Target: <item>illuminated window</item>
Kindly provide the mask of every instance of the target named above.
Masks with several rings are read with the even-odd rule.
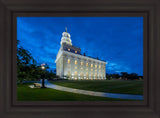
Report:
[[[94,75],[97,76],[97,73]]]
[[[77,67],[74,68],[77,69]]]
[[[86,76],[88,76],[88,72],[87,71]]]
[[[85,69],[88,70],[88,68]]]
[[[81,67],[83,64],[83,62],[81,62]]]
[[[70,51],[70,49],[67,50]]]
[[[90,70],[93,71],[93,69]]]
[[[77,60],[75,60],[75,64],[77,65]]]
[[[81,77],[83,74],[83,72],[81,72]]]
[[[68,59],[68,64],[70,64],[70,59]]]
[[[68,71],[68,75],[70,75],[70,71]]]
[[[83,68],[80,69],[83,70]]]
[[[97,68],[97,65],[95,65],[95,68]]]
[[[88,63],[86,63],[86,66],[88,66]]]
[[[75,71],[75,75],[77,75],[77,71]]]
[[[77,53],[77,51],[74,52]]]
[[[99,67],[100,68],[101,68],[100,64]]]
[[[93,67],[93,64],[91,64],[91,67]]]
[[[93,76],[93,73],[91,73],[91,76]]]

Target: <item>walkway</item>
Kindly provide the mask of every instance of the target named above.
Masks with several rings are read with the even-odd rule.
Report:
[[[143,100],[143,95],[138,95],[124,94],[112,93],[100,92],[85,90],[77,89],[66,87],[61,86],[53,84],[49,83],[51,82],[45,81],[45,85],[46,87],[62,91],[70,92],[80,94],[95,96],[103,97],[116,98],[122,99],[137,100]]]

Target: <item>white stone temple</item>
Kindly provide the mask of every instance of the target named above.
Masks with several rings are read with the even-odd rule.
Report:
[[[60,78],[65,78],[67,77],[68,79],[77,80],[81,79],[82,80],[102,80],[106,79],[106,62],[101,60],[97,58],[94,58],[86,56],[84,52],[84,54],[81,54],[81,49],[78,47],[73,46],[72,43],[70,34],[67,32],[67,28],[66,27],[66,31],[62,33],[61,43],[60,41],[61,46],[58,53],[56,57],[56,62],[55,60],[56,66],[56,75],[62,77]]]

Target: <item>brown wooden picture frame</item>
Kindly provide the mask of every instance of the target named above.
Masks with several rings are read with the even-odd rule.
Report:
[[[160,63],[159,61],[160,57],[159,49],[160,50],[160,8],[160,1],[158,0],[94,0],[77,1],[73,0],[53,0],[55,1],[47,0],[1,0],[0,3],[0,95],[0,118],[15,118],[19,117],[42,118],[46,117],[49,118],[51,117],[56,118],[70,118],[74,117],[79,118],[83,117],[84,118],[90,117],[95,118],[104,118],[102,117],[115,118],[119,117],[128,118],[156,118],[160,117],[160,96],[159,92],[160,88],[159,84],[160,82],[160,75],[159,71]],[[16,101],[16,47],[16,17],[19,16],[98,16],[140,16],[144,17],[144,33],[143,37],[144,41],[143,49],[144,49],[143,57],[144,67],[143,65],[144,73],[144,101],[82,101],[34,101],[36,102],[30,101],[31,102],[23,101]]]

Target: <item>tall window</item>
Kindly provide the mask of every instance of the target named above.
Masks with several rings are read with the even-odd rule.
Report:
[[[74,68],[77,69],[77,67]]]
[[[83,74],[83,72],[81,72],[81,77]]]
[[[67,50],[70,51],[70,49]]]
[[[75,75],[77,75],[77,71],[75,71]]]
[[[75,60],[75,64],[77,65],[77,60]]]
[[[91,76],[93,76],[93,73],[91,73]]]
[[[77,53],[77,51],[74,52]]]
[[[70,75],[70,71],[68,71],[68,75]]]
[[[100,68],[101,68],[100,64],[99,67]]]
[[[93,67],[93,64],[91,64],[91,67]]]
[[[86,66],[88,66],[88,63],[86,63]]]
[[[93,69],[90,70],[93,71]]]
[[[81,62],[81,66],[83,66],[83,62]]]
[[[70,59],[68,59],[68,64],[70,64]]]
[[[87,71],[86,76],[88,76],[88,72]]]
[[[95,68],[97,68],[97,65],[95,65]]]

